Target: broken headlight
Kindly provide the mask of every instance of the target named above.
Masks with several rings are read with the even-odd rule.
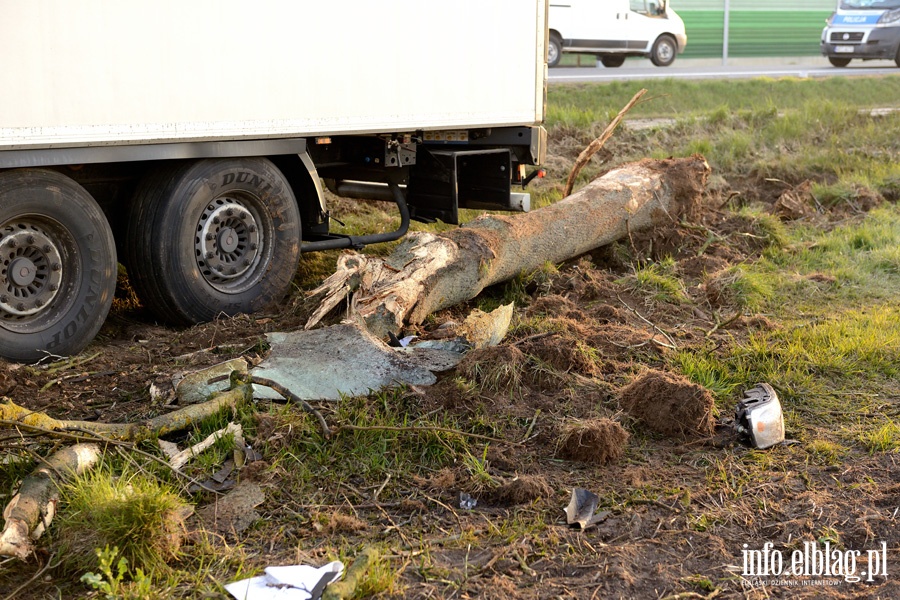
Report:
[[[735,428],[740,436],[748,439],[752,446],[762,449],[773,446],[784,441],[785,437],[784,422],[782,408],[778,397],[774,389],[768,383],[761,383],[746,391],[743,398],[738,404],[735,417]]]

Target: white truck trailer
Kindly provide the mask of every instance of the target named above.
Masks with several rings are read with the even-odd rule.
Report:
[[[0,0],[0,56],[5,57],[0,102],[0,356],[18,361],[78,352],[94,338],[109,311],[120,261],[144,304],[160,319],[173,324],[188,324],[256,310],[285,296],[302,252],[364,245],[395,239],[405,234],[410,219],[456,221],[458,207],[527,210],[528,196],[521,192],[545,155],[546,0],[459,0],[451,3],[414,0],[299,2],[295,0],[27,0]],[[330,234],[323,184],[340,196],[394,201],[401,217],[398,231],[349,237]]]

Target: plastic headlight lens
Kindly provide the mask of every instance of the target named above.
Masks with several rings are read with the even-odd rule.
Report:
[[[900,25],[900,9],[896,9],[885,12],[879,20],[877,26],[884,27]]]

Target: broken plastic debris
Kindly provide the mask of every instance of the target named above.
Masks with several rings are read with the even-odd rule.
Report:
[[[462,355],[438,349],[418,349],[413,345],[406,348],[392,348],[352,322],[309,331],[266,334],[271,347],[270,356],[251,372],[255,375],[274,380],[304,399],[320,399],[339,400],[342,395],[354,396],[368,393],[373,390],[400,385],[432,385],[437,379],[432,371],[442,371],[454,367],[462,359]],[[278,394],[268,388],[254,385],[254,396],[258,398],[279,398]]]
[[[338,560],[319,568],[305,565],[266,567],[264,575],[230,583],[224,586],[232,596],[240,600],[319,600],[326,586],[340,578],[345,566]]]
[[[735,428],[739,435],[756,448],[765,449],[785,441],[785,432],[782,408],[778,397],[772,386],[766,383],[761,383],[745,392],[744,397],[737,405],[735,419]]]
[[[392,332],[388,332],[389,339],[388,344],[389,346],[397,348],[400,347],[406,347],[410,345],[410,343],[417,339],[417,336],[413,335],[410,335],[399,338]]]
[[[476,499],[471,497],[469,494],[461,492],[459,498],[459,505],[460,509],[467,510],[471,510],[476,507],[477,503]]]
[[[595,494],[583,488],[574,488],[570,502],[565,510],[568,524],[574,527],[576,526],[583,530],[588,528],[606,519],[611,514],[608,510],[595,514],[599,501],[599,497]]]

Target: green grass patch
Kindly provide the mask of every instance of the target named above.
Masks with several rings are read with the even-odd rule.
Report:
[[[633,274],[617,280],[618,284],[626,286],[636,292],[641,293],[655,301],[676,304],[686,303],[688,299],[680,280],[675,274],[675,262],[670,257],[659,262],[649,263],[641,265],[635,265]]]
[[[94,552],[116,548],[115,557],[108,559],[118,564],[123,558],[133,573],[142,572],[160,574],[167,571],[167,563],[180,557],[184,520],[191,512],[175,490],[154,477],[128,471],[118,474],[105,467],[76,478],[63,488],[60,516],[56,524],[59,532],[60,554],[68,571],[81,572],[98,568],[100,557]]]
[[[562,123],[582,127],[599,120],[608,120],[610,110],[615,114],[640,88],[647,88],[649,92],[641,103],[630,111],[629,117],[665,117],[710,116],[727,122],[733,114],[757,115],[771,113],[775,106],[780,112],[801,109],[819,115],[828,115],[828,108],[814,108],[826,104],[825,98],[859,108],[900,107],[900,77],[884,77],[847,79],[838,77],[816,79],[784,78],[774,79],[760,78],[744,80],[698,81],[668,79],[610,82],[599,84],[552,84],[548,91],[547,124],[551,127]],[[842,122],[831,122],[831,126],[839,128]]]
[[[790,231],[785,248],[770,248],[760,261],[731,269],[740,277],[723,278],[726,287],[742,282],[746,299],[738,305],[764,311],[784,326],[752,333],[746,340],[717,349],[685,350],[672,356],[672,363],[689,378],[713,391],[723,409],[730,408],[741,391],[763,380],[775,386],[786,409],[789,428],[802,428],[797,434],[824,423],[831,423],[833,431],[843,430],[848,441],[859,443],[870,452],[894,450],[898,441],[897,426],[883,415],[860,426],[857,416],[879,410],[878,398],[896,396],[900,362],[900,311],[894,297],[899,280],[896,273],[896,249],[900,244],[900,209],[888,205],[850,223],[825,232],[799,227]],[[823,461],[835,460],[839,453],[829,440],[811,442],[810,452]]]
[[[900,450],[900,424],[890,421],[876,429],[867,430],[859,434],[858,438],[866,450],[873,454],[877,452],[895,452]]]

